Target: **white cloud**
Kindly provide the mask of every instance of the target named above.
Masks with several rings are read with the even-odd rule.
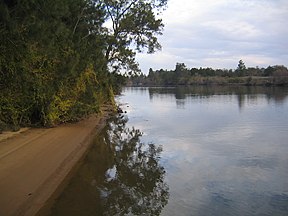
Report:
[[[151,55],[140,54],[137,58],[144,73],[146,73],[150,67],[154,69],[174,69],[176,62],[183,62],[189,67],[236,68],[239,59],[243,59],[246,65],[253,66],[267,67],[268,65],[281,64],[288,65],[288,42],[287,38],[288,32],[288,0],[216,0],[169,0],[167,9],[162,16],[165,25],[164,34],[158,39],[163,47],[161,52]]]
[[[203,24],[202,27],[206,27],[207,29],[211,29],[211,32],[214,32],[219,34],[219,38],[234,40],[244,40],[255,39],[261,36],[263,32],[253,25],[245,21],[231,20],[225,21],[227,20],[222,20],[220,21],[210,21]]]

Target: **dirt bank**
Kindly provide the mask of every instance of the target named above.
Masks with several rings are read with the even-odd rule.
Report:
[[[97,116],[93,116],[75,124],[67,124],[55,128],[43,129],[30,129],[0,141],[0,216],[14,216],[23,215],[28,216],[35,215],[57,188],[84,154],[87,150],[92,139],[105,125],[109,112],[110,111],[106,111],[102,114]]]

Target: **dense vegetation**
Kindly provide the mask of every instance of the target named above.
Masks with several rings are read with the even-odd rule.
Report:
[[[0,122],[0,131],[11,128],[15,130],[23,125],[51,126],[64,122],[76,120],[90,113],[99,112],[101,105],[107,101],[112,102],[114,94],[119,88],[123,81],[123,77],[119,75],[119,71],[138,71],[138,66],[135,60],[135,52],[147,49],[150,54],[160,47],[156,36],[161,33],[163,26],[161,19],[156,18],[155,13],[159,13],[165,6],[167,0],[57,0],[5,0],[0,2]]]
[[[284,66],[270,66],[266,68],[260,68],[256,67],[246,68],[245,64],[241,59],[236,70],[228,69],[196,68],[188,69],[184,63],[176,63],[176,66],[174,70],[164,70],[162,69],[154,71],[150,68],[149,73],[146,77],[144,74],[136,75],[131,76],[130,81],[130,85],[139,86],[139,85],[148,86],[161,86],[194,85],[255,85],[278,86],[288,85],[288,69]]]

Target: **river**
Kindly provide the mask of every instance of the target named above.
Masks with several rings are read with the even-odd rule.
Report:
[[[288,215],[288,88],[238,87],[203,87],[155,88],[134,87],[124,88],[122,94],[117,100],[124,112],[111,119],[101,134],[95,138],[94,143],[78,171],[56,202],[51,211],[51,215],[81,215],[85,216],[94,215],[134,215],[221,216],[270,215],[277,216]]]

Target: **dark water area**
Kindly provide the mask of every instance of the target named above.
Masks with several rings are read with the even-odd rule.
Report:
[[[288,216],[288,88],[236,87],[203,87],[183,88],[124,88],[121,96],[117,99],[122,108],[126,112],[111,119],[100,136],[96,137],[93,145],[82,165],[53,207],[51,215],[183,215],[207,216],[222,215],[262,215]]]
[[[159,162],[162,148],[151,143],[147,144],[141,142],[141,137],[143,133],[139,130],[132,127],[128,128],[126,124],[128,120],[127,116],[119,115],[110,119],[105,129],[95,139],[92,147],[84,160],[82,165],[53,207],[51,215],[71,216],[92,215],[159,215],[164,207],[167,203],[169,198],[168,185],[164,182],[165,172],[164,168]]]

